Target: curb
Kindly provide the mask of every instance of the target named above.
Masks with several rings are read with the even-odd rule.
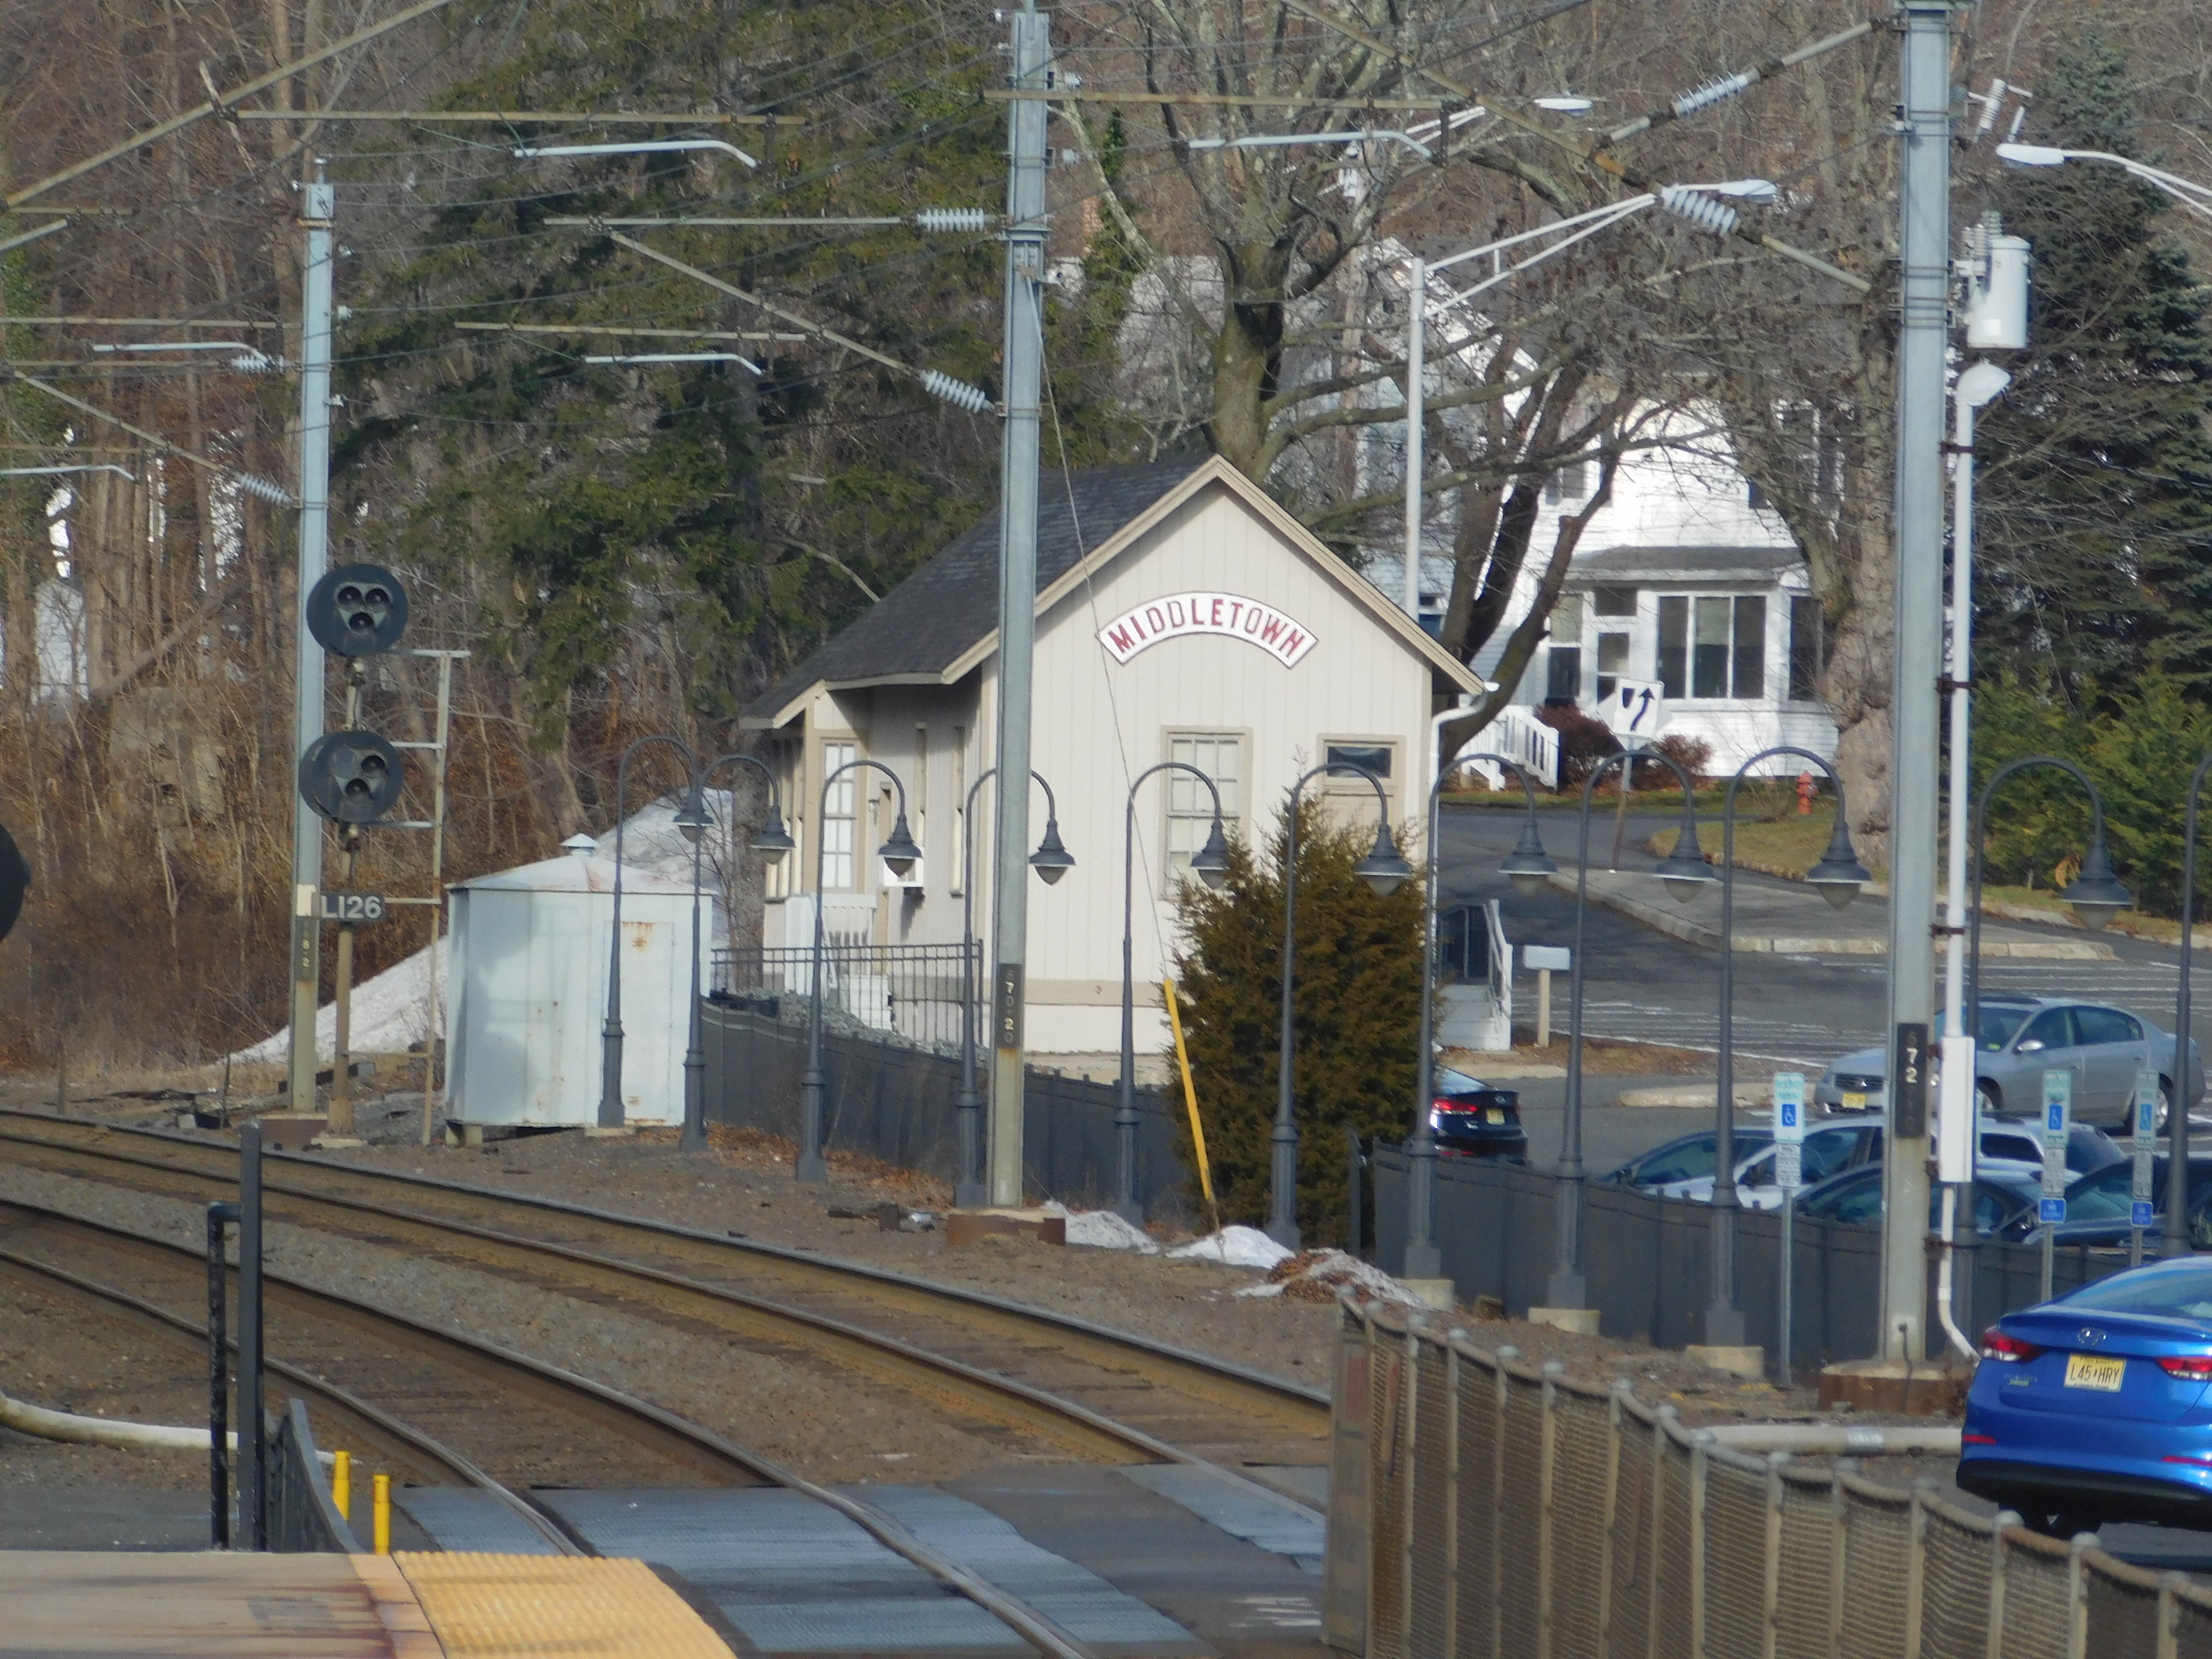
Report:
[[[1685,918],[1680,914],[1592,887],[1588,898],[1671,937],[1717,951],[1723,943],[1719,930]],[[1887,956],[1887,940],[1866,937],[1759,936],[1736,933],[1733,945],[1738,952],[1865,956]],[[2109,945],[2084,939],[2002,941],[1983,940],[1982,957],[2080,961],[2115,961],[2116,954]],[[1549,884],[1571,895],[1576,884],[1573,878],[1562,871],[1548,877]]]

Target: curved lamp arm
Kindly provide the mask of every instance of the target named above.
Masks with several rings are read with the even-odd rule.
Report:
[[[766,854],[772,860],[780,859],[794,844],[785,826],[781,810],[780,789],[775,770],[768,763],[748,752],[732,751],[720,756],[701,769],[697,785],[702,791],[715,772],[726,764],[737,763],[749,766],[762,775],[769,792],[769,817],[750,842],[755,850]]]

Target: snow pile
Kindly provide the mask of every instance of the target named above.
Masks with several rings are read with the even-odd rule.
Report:
[[[1167,1252],[1172,1257],[1216,1261],[1235,1266],[1269,1270],[1293,1255],[1258,1229],[1241,1224],[1233,1224]]]
[[[349,1048],[355,1054],[404,1053],[424,1044],[428,1021],[430,947],[426,946],[387,970],[352,988],[350,1004]],[[284,1061],[289,1051],[289,1027],[231,1057],[239,1063],[274,1063]],[[334,1061],[336,1050],[336,1004],[329,1004],[319,1010],[316,1025],[318,1061]],[[442,934],[438,944],[441,973],[441,996],[443,1000],[446,939]],[[442,1031],[444,1009],[441,1008],[440,1027]]]
[[[1143,1230],[1109,1210],[1067,1212],[1066,1221],[1066,1243],[1110,1249],[1132,1249],[1147,1255],[1158,1253],[1159,1247]]]
[[[1401,1282],[1371,1265],[1340,1249],[1325,1249],[1285,1256],[1271,1268],[1267,1282],[1237,1290],[1236,1295],[1245,1297],[1283,1297],[1292,1300],[1322,1303],[1334,1302],[1340,1289],[1351,1288],[1367,1299],[1379,1299],[1409,1307],[1428,1306]]]

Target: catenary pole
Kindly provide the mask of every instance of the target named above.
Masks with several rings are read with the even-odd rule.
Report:
[[[1001,541],[996,765],[1000,777],[1024,778],[1030,772],[1031,664],[1035,620],[1042,340],[1040,307],[1045,239],[1046,105],[1024,99],[1010,105],[1004,343],[1005,382],[1000,512]],[[1022,1195],[1024,1065],[1024,1018],[1030,792],[1024,787],[996,790],[993,904],[994,1056],[989,1127],[989,1198],[994,1205],[1017,1205]],[[1012,15],[1012,83],[1017,89],[1044,88],[1049,57],[1049,19],[1029,3]]]
[[[314,181],[302,185],[301,223],[307,234],[303,290],[298,477],[301,516],[296,555],[295,755],[302,754],[324,732],[325,653],[306,624],[304,604],[326,568],[332,336],[332,226],[335,187],[324,181],[319,162]],[[323,825],[295,787],[291,790],[294,818],[290,1019],[289,1062],[290,1098],[295,1109],[313,1110],[316,1101],[316,1023],[319,977],[319,927],[316,914],[323,854]]]
[[[1894,580],[1888,1010],[1891,1042],[1887,1103],[1881,1354],[1889,1359],[1919,1358],[1924,1345],[1928,1137],[1927,1043],[1935,1006],[1935,972],[1929,929],[1936,920],[1939,677],[1942,623],[1943,460],[1949,285],[1950,6],[1946,0],[1902,0],[1900,230],[1901,307],[1895,416]]]
[[[1425,329],[1426,264],[1418,254],[1409,261],[1407,376],[1405,398],[1407,404],[1404,600],[1407,615],[1419,623],[1421,534],[1423,514]]]

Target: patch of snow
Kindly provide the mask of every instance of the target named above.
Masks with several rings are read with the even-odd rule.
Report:
[[[428,1024],[429,947],[426,946],[388,969],[352,988],[349,1046],[355,1054],[404,1053],[425,1042]],[[272,1063],[284,1061],[289,1051],[289,1025],[270,1037],[231,1056],[239,1063]],[[333,1001],[319,1009],[316,1024],[318,1060],[334,1061],[336,1051],[336,1006]],[[440,959],[441,1004],[447,989],[445,973],[446,937],[441,934],[437,947]],[[445,1008],[440,1007],[439,1030],[443,1031]]]
[[[1109,1210],[1069,1212],[1066,1216],[1066,1243],[1111,1249],[1132,1249],[1147,1255],[1158,1253],[1159,1247],[1143,1230]]]
[[[1167,1252],[1172,1257],[1216,1261],[1236,1266],[1266,1270],[1291,1257],[1293,1253],[1276,1243],[1258,1229],[1241,1224],[1232,1224]]]
[[[1370,1264],[1337,1249],[1324,1249],[1285,1258],[1271,1269],[1267,1282],[1239,1289],[1234,1293],[1240,1297],[1290,1297],[1293,1300],[1334,1301],[1338,1289],[1351,1288],[1370,1299],[1380,1299],[1408,1307],[1425,1308],[1428,1305],[1395,1279]]]

